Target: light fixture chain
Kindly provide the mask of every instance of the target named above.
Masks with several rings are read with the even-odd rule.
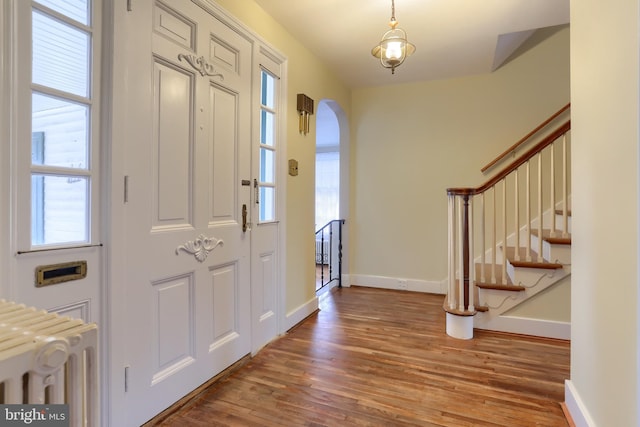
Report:
[[[394,0],[391,1],[392,5],[392,12],[391,21],[395,21],[396,20],[395,15],[395,5]]]

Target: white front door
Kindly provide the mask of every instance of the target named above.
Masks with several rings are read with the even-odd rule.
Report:
[[[139,425],[251,351],[250,227],[243,228],[244,218],[249,222],[252,195],[250,158],[252,47],[250,42],[206,11],[188,0],[137,2],[128,17],[136,25],[130,36],[128,60],[138,62],[129,78],[126,156],[126,304],[122,314],[126,319],[126,425]]]

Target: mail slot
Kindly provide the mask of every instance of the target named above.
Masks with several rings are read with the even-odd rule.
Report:
[[[36,267],[35,273],[36,277],[36,287],[41,287],[85,278],[87,270],[87,262],[84,260],[80,261],[40,266]]]

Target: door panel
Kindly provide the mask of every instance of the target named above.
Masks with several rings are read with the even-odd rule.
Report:
[[[275,314],[275,277],[276,269],[274,252],[267,252],[269,253],[260,254],[259,263],[259,273],[258,283],[262,284],[260,299],[257,301],[258,305],[256,308],[260,323],[266,321]]]
[[[157,353],[153,355],[154,369],[151,384],[153,385],[163,380],[168,376],[193,362],[195,355],[194,343],[193,294],[193,278],[191,274],[176,278],[152,283],[154,306],[154,312],[153,347]]]
[[[134,42],[136,59],[148,61],[149,72],[133,75],[131,85],[138,88],[151,87],[151,97],[145,97],[133,90],[128,101],[139,114],[129,124],[134,134],[147,135],[127,145],[127,167],[131,189],[126,211],[126,292],[128,389],[125,396],[127,425],[139,425],[251,351],[250,234],[242,231],[241,206],[250,202],[250,189],[240,185],[242,179],[250,179],[250,134],[251,44],[203,9],[186,0],[166,2],[137,2],[133,12],[138,15],[137,25],[146,25],[151,38]]]
[[[170,226],[188,225],[192,222],[190,216],[191,208],[190,203],[192,192],[189,174],[193,146],[191,110],[195,75],[170,64],[164,64],[157,57],[154,63],[154,95],[153,152],[153,187],[154,229]]]
[[[211,327],[213,334],[209,350],[213,351],[238,337],[239,327],[239,318],[242,314],[235,310],[237,303],[236,291],[238,287],[238,277],[237,264],[220,266],[212,269],[212,306],[214,307]]]
[[[210,178],[207,182],[211,185],[208,193],[210,197],[210,224],[237,220],[237,212],[236,195],[238,191],[236,176],[239,172],[236,167],[238,161],[236,157],[238,121],[236,115],[240,104],[239,95],[228,91],[224,88],[211,84],[209,90],[209,105],[211,113],[208,127],[211,131],[211,137],[208,142],[209,152],[207,168],[210,172]]]
[[[277,241],[278,223],[266,223],[255,226],[252,236],[252,289],[251,293],[252,303],[252,351],[254,354],[278,335],[278,301],[279,293],[277,287],[278,270]]]

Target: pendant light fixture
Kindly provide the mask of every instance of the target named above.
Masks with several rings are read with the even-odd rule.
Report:
[[[391,0],[392,8],[391,19],[389,23],[391,29],[384,34],[380,43],[373,48],[371,52],[373,56],[380,59],[382,66],[386,68],[391,68],[392,74],[395,74],[395,69],[403,63],[405,59],[415,51],[415,46],[407,41],[406,31],[398,27],[398,23],[395,17],[395,7],[394,0]]]

